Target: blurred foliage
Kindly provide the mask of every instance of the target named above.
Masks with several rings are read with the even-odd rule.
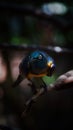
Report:
[[[48,85],[55,82],[57,78],[57,75],[55,73],[52,77],[44,76],[43,78],[44,82]]]
[[[48,13],[52,13],[51,12],[50,8],[48,9],[49,4],[54,3],[52,4],[56,3],[55,4],[58,3],[59,5],[59,8],[54,7],[54,4],[53,6],[56,12],[60,9],[60,11],[62,7],[60,7],[61,3],[62,4],[67,8],[67,11],[63,14],[55,14],[56,18],[64,25],[69,27],[67,27],[63,28],[63,29],[56,26],[50,21],[40,20],[36,18],[33,16],[25,16],[24,14],[9,12],[9,13],[5,10],[4,12],[4,10],[0,12],[0,18],[1,16],[0,23],[0,43],[4,43],[19,44],[27,43],[28,44],[38,44],[50,45],[48,44],[54,45],[58,45],[66,47],[72,47],[73,41],[73,27],[72,29],[73,23],[73,14],[72,16],[73,8],[72,9],[73,2],[71,1],[69,2],[61,0],[57,1],[54,0],[50,1],[38,1],[36,2],[32,1],[30,2],[29,0],[27,1],[21,0],[23,1],[10,1],[13,3],[19,5],[20,2],[20,5],[29,5],[29,9],[30,8],[34,7],[34,10],[39,10],[43,11],[42,8],[46,3],[46,10],[50,10],[49,11]],[[53,15],[52,16],[53,18]]]

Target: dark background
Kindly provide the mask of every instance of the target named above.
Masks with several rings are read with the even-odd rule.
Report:
[[[28,130],[32,129],[33,130],[42,130],[40,129],[48,130],[59,129],[57,130],[63,129],[67,129],[73,128],[72,120],[73,114],[73,88],[57,91],[55,90],[48,92],[42,96],[37,99],[36,103],[33,104],[26,117],[21,117],[21,113],[22,113],[24,109],[24,102],[32,96],[31,88],[28,85],[28,80],[26,79],[16,88],[13,89],[11,86],[17,77],[19,72],[18,66],[23,57],[29,52],[30,52],[39,48],[44,51],[45,51],[54,58],[56,66],[56,70],[54,75],[50,78],[46,77],[44,77],[46,84],[49,84],[55,82],[55,81],[58,77],[60,75],[72,69],[73,69],[73,2],[71,1],[56,1],[56,4],[58,2],[61,6],[61,2],[66,8],[66,12],[62,14],[55,13],[55,11],[53,14],[49,8],[49,14],[44,13],[43,7],[46,3],[47,6],[50,3],[54,3],[55,1],[43,1],[45,0],[34,1],[14,0],[16,1],[11,0],[13,1],[0,1],[0,125],[5,125],[13,129],[17,129],[19,130],[23,129]],[[55,10],[58,10],[57,7]],[[54,5],[53,7],[50,8],[54,8]],[[57,48],[54,47],[59,47]]]

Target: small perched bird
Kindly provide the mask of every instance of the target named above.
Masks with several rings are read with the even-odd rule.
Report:
[[[17,79],[13,85],[13,87],[16,87],[18,84],[19,86],[19,84],[22,80],[26,78],[30,80],[33,78],[39,77],[40,78],[47,75],[47,76],[51,76],[53,73],[55,69],[55,64],[53,59],[51,58],[53,57],[51,57],[46,53],[42,51],[37,50],[33,52],[30,54],[29,54],[24,58],[23,59],[19,65],[19,75]]]
[[[32,82],[32,84],[30,86],[32,90],[33,94],[33,96],[29,99],[28,99],[24,105],[25,107],[24,111],[21,115],[21,116],[26,115],[26,114],[29,110],[30,109],[33,102],[42,94],[47,91],[47,86],[43,80],[42,77],[48,75],[46,76],[51,76],[53,73],[55,69],[55,67],[54,60],[46,53],[42,51],[36,50],[38,51],[35,51],[30,54],[29,54],[24,58],[23,59],[19,65],[19,76],[18,76],[16,81],[15,82],[12,87],[16,87],[22,80],[26,78]],[[44,88],[42,92],[40,88],[38,92],[36,87],[39,87],[37,86]]]

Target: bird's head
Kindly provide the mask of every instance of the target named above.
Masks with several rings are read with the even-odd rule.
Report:
[[[54,60],[46,53],[42,51],[34,51],[34,52],[30,54],[29,59],[29,64],[31,73],[32,73],[39,76],[39,75],[43,75],[44,77],[44,75],[51,76],[53,73],[55,69],[55,67]]]

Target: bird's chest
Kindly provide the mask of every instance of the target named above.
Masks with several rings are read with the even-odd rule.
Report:
[[[45,61],[35,60],[30,64],[30,70],[31,74],[35,76],[36,77],[40,77],[45,75],[46,69],[47,68],[46,65]]]

